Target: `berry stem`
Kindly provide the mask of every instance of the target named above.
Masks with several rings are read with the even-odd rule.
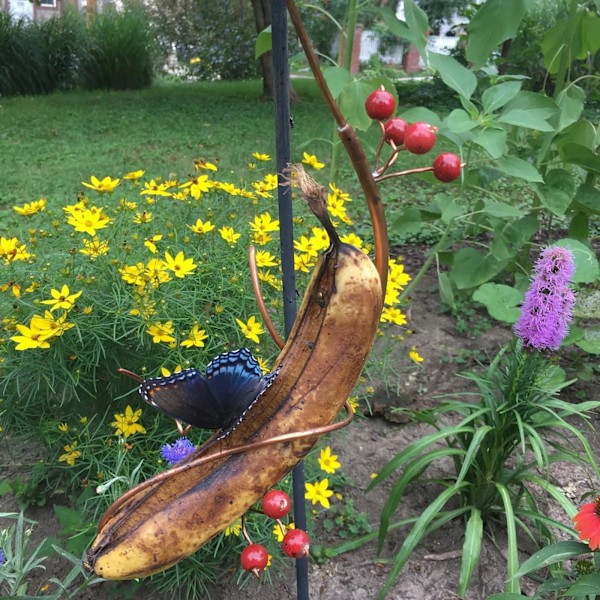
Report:
[[[249,535],[247,531],[246,524],[246,514],[243,514],[241,518],[241,530],[244,537],[247,541],[249,545],[253,544],[253,542]]]

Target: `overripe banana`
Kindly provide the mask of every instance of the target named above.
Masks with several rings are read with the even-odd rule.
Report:
[[[325,189],[311,182],[307,193],[307,179],[302,181],[302,190],[312,209],[327,226],[331,241],[330,248],[318,259],[292,331],[274,367],[280,369],[278,376],[253,407],[249,416],[221,444],[236,446],[322,426],[333,422],[358,379],[375,337],[382,308],[382,290],[379,274],[368,256],[353,246],[340,241],[328,219],[324,202]],[[270,446],[265,446],[178,471],[169,477],[147,482],[137,491],[129,492],[124,502],[117,501],[101,521],[98,535],[87,555],[86,563],[97,576],[107,579],[126,579],[146,576],[163,570],[192,553],[242,515],[303,458],[317,440],[315,436]],[[209,441],[187,458],[188,462],[219,446]]]

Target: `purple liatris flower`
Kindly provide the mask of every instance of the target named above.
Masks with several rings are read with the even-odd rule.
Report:
[[[557,350],[567,334],[572,311],[575,301],[575,295],[568,285],[575,269],[572,252],[568,249],[556,246],[552,246],[545,249],[541,254],[534,267],[534,277],[526,294],[521,310],[520,317],[514,328],[517,335],[523,340],[524,346],[542,350]]]
[[[0,547],[0,566],[4,565],[6,561],[6,558],[4,553],[2,549]]]
[[[171,466],[174,465],[185,458],[195,450],[195,445],[186,438],[185,437],[181,437],[173,443],[163,445],[161,449],[161,455]]]

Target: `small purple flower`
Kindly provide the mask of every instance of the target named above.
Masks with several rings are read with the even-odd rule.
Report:
[[[170,466],[174,465],[185,458],[195,450],[195,445],[185,437],[181,437],[172,444],[166,444],[161,447],[161,456],[168,462]]]
[[[557,246],[552,246],[545,249],[541,254],[534,267],[534,277],[526,294],[521,310],[520,317],[514,328],[516,334],[522,339],[525,346],[541,350],[557,350],[567,334],[572,311],[575,301],[575,295],[569,286],[570,280],[575,270],[572,252],[568,249]]]
[[[2,549],[0,547],[0,566],[4,565],[6,561],[6,558],[4,553]]]

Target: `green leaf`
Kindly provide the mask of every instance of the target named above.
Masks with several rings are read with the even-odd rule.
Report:
[[[507,111],[498,116],[496,121],[507,124],[545,132],[551,132],[556,129],[546,120],[548,118],[546,109],[540,108],[530,109],[532,110],[515,109]]]
[[[419,209],[415,207],[403,207],[396,211],[397,216],[390,226],[390,234],[397,236],[418,233],[421,229],[423,224],[421,217],[421,213]]]
[[[265,29],[260,32],[257,36],[255,44],[255,59],[257,59],[265,53],[272,50],[272,34],[271,25],[268,25]]]
[[[382,19],[389,29],[391,33],[414,44],[422,57],[426,58],[427,32],[429,25],[426,13],[419,8],[413,0],[404,0],[404,10],[405,22],[398,19],[393,11],[389,8],[383,8],[378,11]]]
[[[411,123],[418,121],[423,121],[428,123],[433,126],[440,128],[443,124],[442,121],[438,115],[429,109],[422,107],[414,107],[404,112],[399,116],[408,122]]]
[[[578,187],[575,197],[575,203],[582,209],[589,213],[600,214],[600,191],[595,186],[584,183]]]
[[[583,15],[583,11],[579,10],[575,16],[575,23],[571,24],[569,18],[564,18],[556,21],[553,27],[547,30],[542,38],[541,43],[544,65],[551,75],[558,72],[562,59],[563,53],[567,58],[567,66],[571,64],[575,58],[581,51],[581,36],[576,34],[581,31]]]
[[[455,302],[454,295],[451,282],[448,273],[440,271],[438,271],[438,282],[440,297],[441,302],[442,302],[451,308],[455,308]]]
[[[503,284],[489,283],[485,283],[476,290],[472,296],[475,301],[480,302],[485,305],[490,316],[497,320],[512,324],[518,320],[520,313],[520,305],[523,301],[525,295],[521,291]]]
[[[484,202],[484,211],[485,213],[494,217],[505,218],[519,218],[523,216],[523,211],[515,206],[510,205],[502,202],[486,199]]]
[[[596,597],[600,592],[600,573],[592,573],[580,577],[578,581],[565,592],[571,596],[583,596]]]
[[[564,162],[569,162],[566,154],[564,148],[567,144],[573,143],[577,145],[581,145],[589,149],[593,149],[595,145],[595,140],[596,132],[593,124],[589,120],[581,119],[563,129],[557,137],[555,143],[560,155]]]
[[[528,8],[530,0],[487,0],[479,8],[468,24],[468,39],[466,49],[466,56],[476,69],[485,66],[492,53],[499,44],[516,36],[520,23]]]
[[[483,148],[492,158],[499,159],[504,153],[507,137],[507,132],[503,129],[498,129],[490,128],[488,129],[475,131],[473,136],[472,141]]]
[[[568,238],[563,238],[554,243],[555,245],[570,249],[573,254],[575,265],[575,272],[573,276],[572,281],[576,283],[594,283],[598,278],[600,274],[600,267],[595,252],[580,241]]]
[[[462,557],[459,581],[457,591],[458,597],[464,597],[469,586],[472,576],[479,561],[481,550],[481,546],[483,531],[483,522],[481,518],[480,510],[473,507],[466,527],[462,553]]]
[[[511,155],[502,157],[497,162],[497,166],[499,170],[511,176],[520,178],[533,183],[538,182],[543,182],[543,178],[537,169],[529,163],[517,157]]]
[[[589,171],[600,175],[600,155],[599,155],[589,148],[579,143],[565,143],[562,147],[562,151],[565,161],[578,165]]]
[[[569,172],[563,169],[553,169],[546,174],[545,183],[541,185],[536,186],[536,192],[542,203],[546,208],[558,216],[563,216],[569,207],[575,195],[576,185],[574,178]]]
[[[557,130],[561,131],[579,120],[584,107],[585,99],[585,93],[583,89],[575,85],[570,85],[558,96],[557,103],[560,110]]]
[[[323,73],[325,79],[328,87],[333,97],[337,99],[345,87],[351,82],[352,77],[348,70],[342,67],[332,66],[324,70]]]
[[[438,206],[441,212],[441,220],[445,223],[449,223],[454,219],[465,213],[465,208],[460,203],[460,198],[450,197],[445,194],[436,194],[436,196],[434,200],[436,205]]]
[[[446,124],[449,130],[457,134],[465,132],[477,127],[478,123],[474,120],[471,117],[464,109],[454,109],[448,116],[446,119]]]
[[[522,85],[520,81],[509,81],[492,86],[484,91],[481,98],[484,112],[490,114],[502,107],[515,97],[519,92]]]
[[[405,539],[399,551],[393,559],[392,567],[389,575],[382,589],[378,595],[378,600],[383,600],[401,571],[404,565],[416,547],[422,539],[429,525],[438,515],[441,509],[453,496],[457,495],[466,484],[464,483],[458,486],[453,486],[448,488],[439,494],[427,507],[422,513]]]
[[[441,78],[446,85],[457,92],[462,97],[469,99],[477,87],[477,79],[474,73],[465,67],[455,59],[449,56],[431,52],[429,54],[429,61],[431,66],[438,71]]]
[[[577,301],[573,313],[575,317],[589,319],[600,319],[600,289],[591,289],[586,288],[578,290]]]
[[[515,574],[515,577],[522,577],[532,572],[549,566],[558,562],[564,561],[589,552],[589,545],[575,541],[562,541],[547,546],[536,552],[523,563]]]
[[[584,331],[583,338],[577,341],[576,345],[583,350],[591,354],[600,354],[600,326],[589,326]]]
[[[506,264],[506,261],[497,261],[494,257],[489,254],[485,255],[474,248],[461,248],[454,254],[453,267],[451,273],[451,279],[459,290],[476,287],[490,280],[502,270]]]
[[[516,527],[512,503],[508,489],[502,484],[497,482],[496,487],[502,498],[507,529],[507,580],[505,586],[505,592],[519,594],[520,590],[519,580],[514,576],[518,569],[518,548],[516,532]]]

